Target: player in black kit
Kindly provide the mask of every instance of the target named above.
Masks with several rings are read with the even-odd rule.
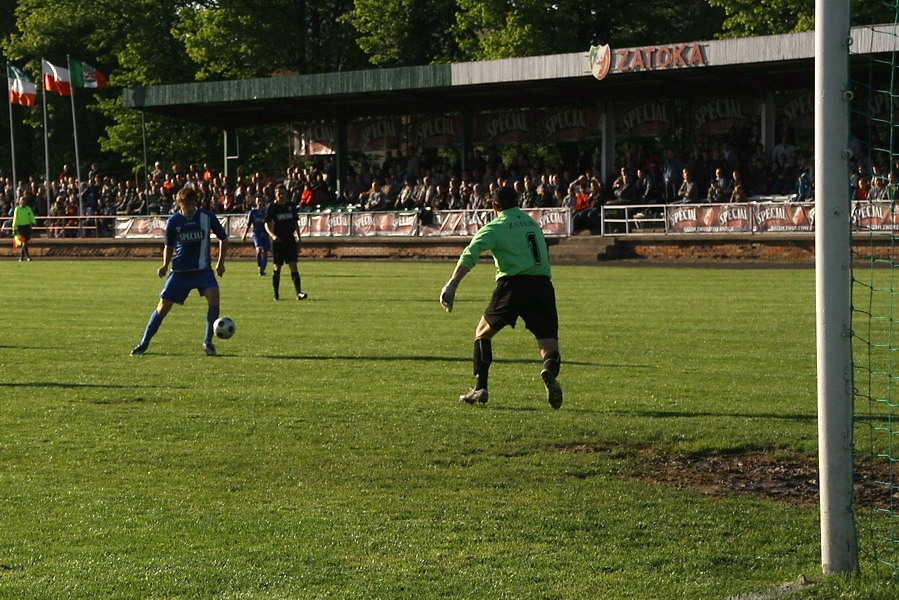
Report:
[[[288,201],[288,194],[286,188],[280,184],[275,189],[275,201],[267,209],[265,219],[265,228],[272,240],[272,246],[273,270],[272,283],[274,291],[274,300],[279,300],[280,271],[283,264],[287,264],[291,272],[291,276],[296,292],[297,301],[307,299],[307,295],[301,291],[301,279],[297,268],[298,252],[298,213],[296,207]]]

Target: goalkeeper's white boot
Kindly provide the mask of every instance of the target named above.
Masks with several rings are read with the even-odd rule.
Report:
[[[561,407],[563,399],[562,389],[554,374],[549,369],[545,369],[540,373],[545,387],[547,396],[547,400],[553,409],[557,409]]]
[[[485,388],[476,389],[474,388],[459,397],[460,400],[469,404],[478,404],[483,405],[488,402],[488,390]]]

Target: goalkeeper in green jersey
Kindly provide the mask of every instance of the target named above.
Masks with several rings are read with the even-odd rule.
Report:
[[[447,312],[451,312],[459,282],[476,264],[482,252],[491,251],[496,267],[496,286],[491,299],[476,328],[473,357],[473,368],[477,381],[474,388],[459,398],[468,404],[485,404],[488,400],[488,373],[492,360],[492,337],[506,325],[514,327],[520,316],[527,329],[535,336],[543,362],[541,374],[549,404],[556,409],[560,407],[563,399],[561,386],[557,380],[560,368],[560,356],[558,346],[558,317],[546,242],[540,226],[517,206],[517,196],[513,189],[504,186],[497,193],[492,206],[496,217],[480,229],[460,256],[452,277],[441,290],[440,301]]]

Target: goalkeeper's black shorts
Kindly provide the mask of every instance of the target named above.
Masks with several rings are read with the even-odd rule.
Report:
[[[527,329],[532,332],[537,339],[558,339],[558,318],[554,288],[549,277],[540,276],[517,275],[499,279],[490,301],[484,313],[484,317],[491,328],[497,331],[508,325],[514,328],[519,316],[523,320]]]

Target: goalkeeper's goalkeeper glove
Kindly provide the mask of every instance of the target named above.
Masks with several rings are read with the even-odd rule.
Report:
[[[459,283],[459,281],[455,279],[450,279],[442,289],[440,295],[440,303],[448,313],[452,311],[455,297],[455,293]]]

